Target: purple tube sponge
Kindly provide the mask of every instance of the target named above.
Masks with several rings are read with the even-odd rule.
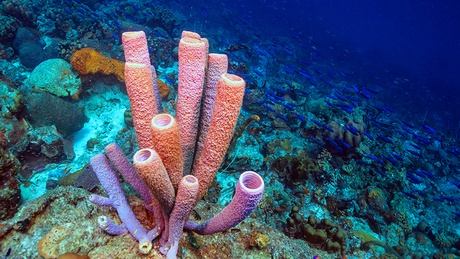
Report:
[[[199,234],[207,235],[225,231],[237,225],[252,213],[261,199],[264,191],[264,181],[260,175],[252,171],[247,171],[242,173],[237,184],[235,194],[230,203],[219,213],[211,219],[199,224],[191,221],[187,221],[184,227],[186,229],[191,230]]]
[[[106,156],[108,157],[111,163],[122,176],[140,195],[143,199],[146,204],[147,208],[154,213],[155,220],[156,224],[156,228],[160,231],[164,229],[165,225],[162,213],[162,209],[160,204],[142,180],[131,164],[129,162],[124,154],[117,144],[113,143],[107,145],[105,149]]]
[[[116,235],[124,234],[128,232],[139,242],[139,249],[144,254],[148,254],[152,247],[152,240],[159,234],[156,228],[148,232],[137,219],[127,201],[121,186],[114,171],[109,162],[104,154],[99,154],[93,157],[92,157],[90,161],[92,168],[103,187],[109,196],[108,198],[93,194],[89,198],[90,201],[101,206],[110,206],[116,209],[123,224],[119,226],[105,216],[99,217],[98,222],[100,227],[107,231],[109,234]]]

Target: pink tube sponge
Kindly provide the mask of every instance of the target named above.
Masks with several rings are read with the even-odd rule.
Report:
[[[242,104],[245,88],[245,83],[242,78],[231,74],[222,74],[218,82],[217,92],[213,110],[212,118],[201,154],[194,162],[192,174],[196,176],[199,180],[200,187],[197,197],[197,202],[201,199],[214,179],[217,172],[221,164],[233,135]]]
[[[222,75],[227,73],[228,65],[228,59],[227,55],[223,54],[218,54],[212,53],[208,55],[208,66],[206,76],[206,85],[204,90],[202,111],[201,112],[200,127],[200,131],[197,143],[195,154],[195,159],[199,159],[203,148],[210,125],[215,101],[217,93],[218,82]]]
[[[150,60],[147,42],[146,36],[143,31],[136,31],[132,32],[124,32],[122,35],[122,41],[124,53],[125,58],[126,62],[140,63],[143,64],[150,65]]]
[[[153,148],[153,142],[151,134],[150,126],[152,118],[156,115],[158,108],[155,99],[154,93],[152,89],[153,81],[152,74],[150,66],[145,64],[126,62],[125,65],[125,80],[126,88],[130,101],[134,126],[138,142],[140,148]]]
[[[149,149],[145,148],[140,150],[136,152],[133,158],[133,163],[136,170],[141,178],[157,199],[159,201],[167,215],[169,215],[173,209],[175,197],[175,191],[164,166],[159,156],[153,149]]]
[[[182,152],[180,142],[178,124],[172,115],[163,113],[157,115],[152,119],[151,126],[152,137],[155,151],[159,154],[168,174],[170,180],[176,191],[183,176],[183,167]]]
[[[179,43],[178,88],[178,94],[176,110],[176,117],[179,128],[180,137],[184,166],[184,173],[188,175],[192,163],[195,149],[196,140],[198,132],[198,123],[200,115],[200,109],[204,83],[206,62],[207,58],[207,51],[205,43],[198,39],[188,38],[182,38]]]
[[[264,191],[264,182],[261,176],[255,172],[251,171],[246,171],[241,175],[237,184],[235,194],[231,202],[218,214],[211,219],[200,224],[197,224],[191,221],[188,221],[185,226],[186,229],[194,231],[199,234],[207,235],[225,231],[237,225],[252,213],[261,199]]]

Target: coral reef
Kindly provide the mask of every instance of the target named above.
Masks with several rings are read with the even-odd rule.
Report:
[[[286,14],[294,6],[275,2],[262,8],[249,2],[217,3],[210,1],[99,1],[7,0],[0,3],[0,185],[0,258],[141,258],[151,245],[147,257],[162,258],[169,252],[183,258],[338,258],[454,258],[459,256],[460,179],[457,173],[460,163],[459,130],[456,91],[442,92],[438,80],[434,89],[403,71],[388,66],[373,54],[340,41],[342,35],[323,29],[327,18],[315,12],[301,23],[292,24]],[[150,158],[144,148],[155,149],[166,172],[171,181],[162,188],[155,187],[151,175],[144,172],[143,177],[151,189],[169,190],[167,199],[161,199],[162,209],[171,219],[164,219],[163,211],[155,213],[150,200],[133,184],[112,175],[113,182],[121,183],[117,192],[126,200],[121,211],[93,205],[88,199],[104,204],[104,196],[113,201],[113,187],[102,190],[93,169],[100,172],[99,163],[89,164],[91,156],[102,157],[103,148],[115,141],[129,161],[133,156],[136,166]],[[236,224],[243,216],[223,227],[208,221],[229,206],[242,171],[257,171],[265,183],[265,192],[256,208],[246,220],[224,232],[204,235]],[[221,107],[217,115],[222,124],[211,126],[219,76],[227,72],[245,80],[245,90],[219,99],[220,103],[242,98],[242,107],[238,113]],[[178,119],[180,147],[171,144],[173,134],[152,141],[152,117],[165,111]],[[123,32],[144,31],[145,46],[128,46]],[[236,120],[236,130],[228,148],[219,141],[206,141],[223,136],[215,132],[229,131]],[[97,223],[109,225],[108,233],[130,233],[112,236],[99,229]],[[179,33],[185,29],[192,29],[210,37],[206,40],[195,33]],[[116,159],[110,160],[107,171],[117,171]],[[185,55],[184,50],[195,44],[200,48]],[[159,117],[160,128],[166,127],[166,117]],[[240,82],[237,77],[229,75],[223,80]],[[200,186],[195,198],[183,194],[194,194],[197,181]],[[409,64],[408,59],[399,59],[397,64]],[[160,240],[148,240],[161,232]],[[219,216],[215,222],[232,218]],[[183,159],[177,159],[179,151],[185,154]],[[195,172],[199,163],[203,174]],[[445,53],[457,53],[443,47]],[[444,62],[442,69],[453,64]]]
[[[20,204],[20,193],[19,184],[17,180],[18,175],[21,165],[16,157],[10,152],[6,148],[6,143],[5,132],[0,131],[0,199],[0,220],[5,220],[10,218],[14,216],[18,209]]]
[[[136,245],[137,241],[129,235],[119,236],[110,236],[99,230],[95,223],[99,214],[104,214],[115,220],[117,216],[110,208],[97,206],[88,201],[88,191],[73,187],[58,187],[36,200],[24,204],[12,219],[3,221],[0,225],[0,240],[2,244],[3,251],[10,249],[10,257],[38,258],[39,254],[38,243],[54,229],[67,229],[71,232],[62,238],[50,240],[48,249],[61,256],[69,253],[73,253],[92,258],[138,258],[142,256]],[[199,235],[191,233],[185,233],[185,237],[181,239],[182,254],[190,258],[210,258],[214,257],[227,258],[255,257],[260,258],[270,258],[270,254],[277,254],[281,257],[288,258],[298,258],[298,249],[303,249],[305,258],[312,258],[315,254],[327,259],[327,254],[321,251],[311,251],[306,244],[291,239],[281,232],[271,228],[249,217],[238,229],[212,235]],[[133,207],[137,217],[146,225],[153,225],[150,221],[150,215],[144,204],[139,198],[131,196],[128,203]],[[204,205],[197,208],[200,214],[205,215],[208,211]],[[152,256],[156,258],[165,258],[160,254],[152,251]],[[15,240],[28,239],[27,243],[19,243]],[[160,246],[156,242],[155,247]]]
[[[297,238],[301,238],[314,245],[321,247],[326,251],[333,253],[339,252],[342,253],[346,250],[347,242],[347,234],[345,230],[336,224],[332,223],[330,220],[326,219],[319,221],[314,215],[310,215],[307,220],[299,214],[299,208],[294,205],[287,221],[287,229],[288,233],[293,235]]]

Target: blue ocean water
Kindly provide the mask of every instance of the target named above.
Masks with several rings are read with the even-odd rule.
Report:
[[[0,10],[0,51],[1,141],[2,157],[16,157],[16,170],[4,162],[2,168],[11,189],[17,190],[16,199],[2,203],[13,208],[1,218],[8,223],[17,209],[60,186],[72,186],[85,189],[90,193],[103,193],[94,176],[78,177],[92,174],[89,159],[102,151],[107,144],[117,142],[130,162],[138,147],[129,112],[130,106],[123,79],[113,71],[82,73],[72,60],[77,51],[89,47],[107,58],[102,63],[123,68],[122,32],[145,31],[151,60],[158,77],[168,90],[162,100],[163,110],[175,115],[178,87],[178,45],[182,31],[194,31],[209,40],[209,53],[222,53],[228,56],[228,72],[245,79],[246,88],[236,132],[214,183],[203,201],[210,207],[223,207],[230,202],[239,174],[247,169],[257,171],[266,182],[265,194],[252,216],[255,223],[245,230],[257,237],[239,253],[226,254],[218,258],[240,258],[241,254],[258,251],[268,258],[310,258],[319,254],[324,258],[457,258],[460,254],[460,176],[460,123],[458,73],[460,65],[460,3],[456,1],[290,1],[164,1],[130,0],[108,1],[68,0],[3,0]],[[182,238],[179,256],[197,258],[212,256],[197,248],[210,241],[199,241]],[[3,245],[0,252],[7,258],[21,258],[22,245],[12,246],[8,234],[2,232]],[[86,248],[75,247],[58,252],[77,252],[97,258],[86,243]],[[43,62],[55,59],[65,60],[67,65],[56,62],[43,68]],[[195,213],[210,216],[201,206]],[[281,235],[270,240],[272,231]],[[226,241],[232,243],[232,237],[223,235]],[[302,255],[291,254],[297,249],[302,251]]]

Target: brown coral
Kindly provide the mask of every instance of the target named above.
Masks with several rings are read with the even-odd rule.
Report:
[[[345,124],[352,126],[357,129],[358,133],[357,135],[353,134],[351,131],[345,130],[343,124],[337,121],[332,121],[326,125],[333,129],[333,132],[328,131],[324,131],[323,136],[324,138],[328,138],[332,140],[339,139],[346,142],[351,148],[355,148],[359,146],[360,142],[364,139],[362,136],[364,129],[365,131],[365,126],[363,122],[358,120],[352,120],[348,118],[344,119]]]
[[[303,181],[308,179],[311,172],[315,172],[318,171],[318,166],[307,156],[292,156],[288,155],[286,156],[280,157],[275,160],[272,165],[273,170],[277,172],[280,177],[284,177],[290,182],[296,185],[300,184]]]
[[[124,80],[124,62],[119,61],[111,58],[106,57],[101,54],[94,49],[90,48],[84,48],[75,52],[71,57],[70,62],[72,66],[80,75],[84,75],[100,73],[107,75],[115,75],[119,81]]]

